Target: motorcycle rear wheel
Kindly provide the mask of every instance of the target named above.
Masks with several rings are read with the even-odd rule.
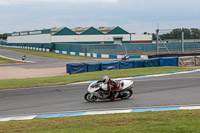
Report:
[[[91,102],[93,102],[97,100],[98,98],[99,97],[93,96],[91,98],[91,93],[89,93],[87,92],[84,97],[86,101]]]
[[[134,92],[130,89],[126,90],[125,90],[121,98],[123,99],[127,99],[131,97],[133,93]]]

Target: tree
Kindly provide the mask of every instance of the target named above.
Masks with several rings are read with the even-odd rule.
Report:
[[[194,39],[200,39],[200,30],[196,28],[191,28],[191,38]]]
[[[181,36],[182,30],[178,28],[176,29],[174,29],[171,33],[170,31],[171,37],[170,39],[181,39]]]
[[[152,33],[152,39],[155,40],[156,40],[156,34],[154,33]]]
[[[178,29],[174,29],[169,33],[164,34],[160,35],[161,39],[165,40],[168,39],[179,39],[179,41],[182,37],[182,29],[184,32],[184,39],[200,39],[200,29],[194,28],[189,29],[187,28],[182,28],[184,29],[176,28]]]
[[[184,33],[184,39],[192,39],[194,38],[191,38],[191,34],[190,29],[184,28],[182,29]]]
[[[6,40],[7,38],[7,34],[0,34],[0,39]]]
[[[3,40],[6,40],[7,38],[7,34],[3,34]]]
[[[142,34],[146,35],[149,33],[145,32]]]

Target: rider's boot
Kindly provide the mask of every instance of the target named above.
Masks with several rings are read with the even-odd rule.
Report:
[[[109,95],[109,91],[103,91],[102,93],[105,95]]]
[[[115,101],[117,98],[119,94],[119,92],[116,92],[111,96],[110,101]]]

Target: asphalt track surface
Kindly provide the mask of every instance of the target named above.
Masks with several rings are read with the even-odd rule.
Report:
[[[199,83],[200,72],[193,73],[158,77],[135,79],[134,88],[134,95],[130,99],[126,100],[119,100],[114,102],[106,101],[100,101],[92,103],[86,102],[84,99],[84,95],[86,92],[89,84],[73,84],[58,86],[44,87],[32,88],[28,88],[13,90],[4,90],[0,91],[0,117],[25,115],[36,114],[59,113],[79,111],[101,110],[116,109],[138,108],[161,107],[165,106],[190,105],[200,105],[200,81]],[[28,61],[33,61],[36,63],[14,64],[11,65],[16,65],[19,67],[32,68],[36,68],[59,67],[74,61],[54,59],[47,58],[30,55],[26,54]],[[11,58],[20,59],[24,54],[22,53],[8,50],[4,50],[0,49],[0,55],[6,56]],[[76,61],[79,62],[84,62],[82,61]]]
[[[135,79],[134,88],[133,90],[134,92],[133,96],[127,100],[119,100],[114,102],[106,101],[99,101],[92,103],[84,101],[84,95],[87,91],[88,83],[82,84],[71,84],[67,85],[46,87],[30,88],[21,89],[13,90],[4,90],[0,91],[0,117],[10,116],[14,116],[36,114],[59,113],[79,111],[104,110],[113,109],[144,108],[155,107],[159,107],[185,105],[200,105],[200,81],[199,83],[200,72],[191,73],[185,74],[156,77],[139,79]]]
[[[21,60],[23,55],[26,55],[26,60],[24,61],[29,61],[34,63],[15,64],[0,64],[0,66],[10,65],[11,66],[16,66],[26,68],[50,68],[61,67],[66,66],[67,63],[72,63],[89,62],[87,61],[83,61],[71,60],[57,59],[53,59],[44,57],[36,56],[28,54],[23,53],[10,50],[8,50],[0,49],[0,55],[11,58],[19,60]]]

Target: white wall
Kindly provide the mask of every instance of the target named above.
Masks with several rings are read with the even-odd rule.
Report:
[[[116,35],[116,34],[114,35],[72,35],[52,36],[52,42],[94,42],[109,41],[114,41],[113,37],[123,37],[123,41],[130,41],[130,35],[126,35],[122,34]]]
[[[152,40],[152,35],[145,35],[143,34],[139,35],[135,34],[131,34],[131,41],[147,41]]]
[[[114,41],[113,37],[122,37],[123,38],[122,41],[130,41],[130,35],[128,34],[116,34],[114,35],[105,35],[105,41]]]
[[[8,36],[7,41],[9,43],[51,43],[51,35],[49,34],[40,34],[38,35],[34,35],[20,36]]]
[[[54,42],[78,42],[78,35],[59,35],[61,36],[55,35],[57,36],[51,36],[51,41]]]
[[[52,36],[49,34],[40,34],[38,35],[17,36],[8,36],[8,40],[7,38],[8,43],[43,43],[60,42],[101,42],[114,41],[113,37],[123,37],[122,41],[130,41],[130,35],[128,34],[122,34],[104,35],[68,35]],[[152,35],[139,35],[131,34],[131,41],[145,41],[152,40]]]
[[[79,35],[79,42],[96,42],[105,41],[105,36],[103,35]]]

